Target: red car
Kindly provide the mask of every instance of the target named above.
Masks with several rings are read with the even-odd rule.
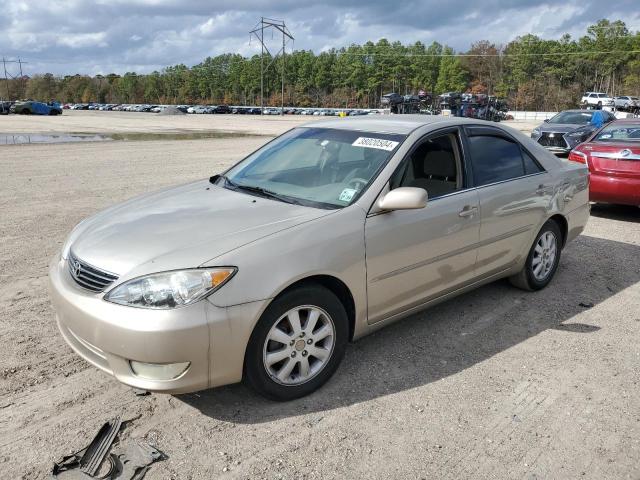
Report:
[[[583,163],[588,165],[590,173],[590,201],[597,202],[640,206],[640,119],[622,119],[608,124],[596,132],[585,142],[579,145],[569,153],[568,160]]]

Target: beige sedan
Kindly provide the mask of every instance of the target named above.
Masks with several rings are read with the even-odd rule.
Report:
[[[546,287],[558,268],[562,247],[582,231],[589,216],[587,167],[555,157],[537,143],[510,128],[482,121],[426,116],[350,117],[312,123],[283,134],[223,173],[208,179],[136,198],[84,220],[71,233],[61,253],[51,261],[50,281],[59,329],[70,346],[86,360],[126,384],[145,390],[170,393],[194,391],[244,380],[261,394],[281,401],[303,396],[323,385],[337,369],[348,343],[411,313],[500,278],[509,277],[514,285],[531,291]]]

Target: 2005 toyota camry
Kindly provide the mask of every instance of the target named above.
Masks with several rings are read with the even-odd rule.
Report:
[[[270,142],[219,176],[139,197],[106,210],[78,224],[50,266],[50,282],[59,328],[69,345],[86,360],[126,384],[145,390],[174,393],[204,389],[243,380],[266,397],[285,400],[308,394],[331,378],[343,357],[347,343],[411,313],[505,276],[521,289],[538,290],[549,284],[558,266],[562,247],[582,231],[588,218],[588,170],[584,165],[555,157],[531,139],[507,127],[474,120],[417,116],[380,116],[320,121],[296,128]]]

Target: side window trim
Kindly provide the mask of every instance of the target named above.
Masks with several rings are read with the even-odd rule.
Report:
[[[535,156],[530,153],[522,144],[519,144],[522,152],[523,154],[523,161],[525,176],[532,175],[532,174],[527,174],[524,156],[525,154],[529,156],[529,157],[534,163],[538,168],[540,170],[537,172],[532,173],[535,174],[542,173],[546,173],[546,169],[542,166]]]
[[[470,182],[468,187],[482,188],[488,186],[511,181],[535,175],[547,173],[547,171],[530,151],[515,138],[503,131],[494,127],[479,125],[464,126],[464,137],[463,141],[466,149],[470,152],[470,147],[468,139],[474,136],[492,136],[504,139],[515,143],[520,147],[523,166],[523,175],[504,180],[502,180],[483,185],[476,185],[475,178],[472,174],[468,181]],[[539,167],[540,171],[531,174],[527,174],[524,162],[524,157],[523,152],[527,154],[535,163]],[[469,170],[472,172],[473,166],[473,162],[470,154],[467,161]]]
[[[411,156],[422,143],[430,138],[438,137],[449,134],[453,134],[457,136],[458,140],[457,148],[460,159],[460,166],[462,169],[462,177],[463,185],[461,189],[451,194],[456,194],[473,188],[473,180],[471,174],[471,163],[467,151],[467,146],[464,139],[464,134],[461,127],[457,126],[451,127],[444,127],[427,133],[414,142],[411,148],[405,155],[394,172],[390,176],[387,185],[390,185],[391,180],[401,168],[404,170],[400,185],[405,178],[409,167],[408,163]],[[436,200],[441,197],[436,197],[432,200]]]

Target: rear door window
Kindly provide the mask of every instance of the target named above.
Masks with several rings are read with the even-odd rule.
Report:
[[[524,165],[525,174],[529,175],[537,173],[544,171],[543,169],[533,157],[525,151],[523,149],[522,153]]]
[[[520,145],[516,142],[500,136],[486,135],[474,135],[469,138],[470,148],[473,167],[473,175],[476,186],[481,186],[489,184],[508,180],[520,177],[525,174],[525,169]]]

